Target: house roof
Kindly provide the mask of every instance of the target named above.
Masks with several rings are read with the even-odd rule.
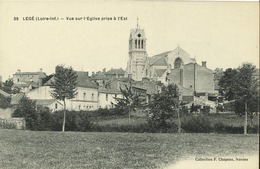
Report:
[[[47,106],[52,104],[55,103],[55,102],[60,104],[61,106],[62,104],[60,102],[54,99],[38,99],[34,100],[37,106],[38,105],[42,105]]]
[[[90,78],[93,80],[107,80],[111,78],[109,77],[108,77],[103,74],[98,74],[100,75],[96,75]]]
[[[38,87],[38,83],[37,83],[30,81],[26,81],[22,82],[19,82],[13,85],[13,87],[19,87],[17,88],[22,87],[29,87],[30,85],[34,87]]]
[[[77,82],[77,87],[95,88],[96,89],[98,88],[97,84],[96,84],[93,82],[91,80],[88,76],[89,75],[85,72],[76,72],[78,77],[77,79],[78,83]],[[44,85],[45,86],[50,86],[53,81],[54,83],[55,78],[54,76],[50,78]]]
[[[0,89],[0,94],[6,97],[10,97],[11,95],[8,93]]]
[[[45,72],[17,72],[14,74],[12,75],[38,75],[42,78],[43,78],[47,76]]]
[[[92,88],[96,88],[96,89],[98,88],[97,84],[96,84],[93,82],[91,80],[88,76],[89,75],[85,72],[77,72],[78,78],[77,77],[78,82],[77,86],[80,87]]]
[[[157,86],[158,86],[156,82],[152,81],[139,81],[135,83],[134,86],[144,89],[147,91],[147,94],[151,94],[158,93],[158,91]]]
[[[116,69],[112,69],[114,68],[111,69],[104,74],[109,75],[124,75],[125,73],[125,72],[122,68]]]
[[[18,105],[20,102],[21,98],[25,96],[25,93],[16,93],[18,94],[14,94],[11,99],[11,105]]]
[[[122,92],[120,90],[116,89],[108,89],[103,87],[99,87],[98,91],[100,92],[98,93],[102,93],[115,94],[119,94]]]

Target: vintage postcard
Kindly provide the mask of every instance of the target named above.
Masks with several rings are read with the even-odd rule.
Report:
[[[14,100],[21,93],[35,101],[37,105],[46,106],[52,110],[62,110],[65,105],[62,101],[56,100],[46,93],[58,65],[69,67],[78,72],[78,77],[86,78],[91,82],[79,81],[83,84],[78,87],[78,92],[73,101],[68,101],[66,106],[69,111],[91,111],[114,108],[112,102],[121,94],[119,89],[112,88],[117,84],[125,83],[124,79],[132,79],[136,92],[144,93],[148,102],[160,89],[158,84],[167,85],[173,83],[178,85],[182,95],[180,100],[187,103],[188,108],[200,101],[210,108],[210,112],[216,112],[220,96],[216,74],[229,68],[234,69],[241,67],[243,63],[249,63],[255,66],[258,73],[255,77],[259,77],[259,2],[213,2],[173,1],[117,1],[95,0],[69,1],[60,0],[50,1],[30,1],[26,0],[18,1],[0,0],[0,78],[2,94],[10,95]],[[241,168],[255,169],[259,168],[259,128],[258,110],[252,122],[252,126],[258,125],[254,134],[217,134],[211,130],[204,133],[196,133],[188,132],[188,126],[184,129],[186,117],[181,115],[183,126],[179,133],[161,130],[141,129],[136,126],[136,133],[127,129],[130,117],[137,120],[135,125],[140,125],[148,115],[140,116],[130,115],[131,109],[129,109],[129,116],[120,116],[122,128],[111,132],[109,125],[117,122],[113,119],[109,122],[109,117],[96,117],[88,124],[93,124],[93,131],[83,128],[85,132],[74,132],[73,128],[68,132],[64,133],[49,131],[12,130],[0,129],[0,168],[156,168],[175,169],[184,168],[237,169]],[[227,125],[243,129],[244,119],[234,113],[210,123],[213,128],[217,122],[222,122]],[[11,80],[14,86],[10,86],[10,94],[6,88],[8,80]],[[1,114],[0,120],[10,116]],[[1,107],[0,113],[7,113]],[[150,91],[153,85],[158,88]],[[75,131],[84,131],[81,127]],[[98,128],[94,125],[104,125]],[[218,118],[216,114],[211,117]],[[176,127],[179,122],[175,120]]]

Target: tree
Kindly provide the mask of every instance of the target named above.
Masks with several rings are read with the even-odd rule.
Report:
[[[236,76],[238,72],[237,73],[237,69],[235,69],[229,68],[225,70],[224,74],[221,78],[219,82],[219,84],[220,88],[219,93],[225,97],[225,99],[231,101],[229,100],[233,100],[235,99],[235,95],[234,86],[236,81],[235,80]]]
[[[0,94],[0,108],[6,109],[5,108],[11,107],[10,101],[11,103],[11,98],[9,97],[5,97],[4,95]]]
[[[145,99],[140,92],[135,92],[133,89],[131,81],[129,87],[126,85],[125,84],[125,89],[122,89],[120,86],[120,90],[123,95],[123,98],[115,98],[116,102],[115,106],[117,109],[121,109],[123,111],[128,112],[129,117],[128,120],[129,125],[130,123],[130,117],[132,113],[132,111],[136,110],[138,108],[145,107],[147,105],[145,101],[146,101],[146,97]]]
[[[251,122],[251,126],[253,121],[252,122],[253,117],[252,115],[253,111],[257,111],[258,107],[257,104],[259,96],[258,97],[259,83],[259,79],[253,77],[253,75],[256,71],[255,66],[249,63],[244,63],[244,64],[236,69],[232,69],[230,68],[225,71],[224,74],[220,80],[219,84],[223,93],[224,97],[225,95],[226,100],[235,100],[234,106],[235,108],[235,112],[240,114],[244,114],[242,113],[243,111],[245,115],[244,128],[244,134],[247,134],[247,119],[248,113],[250,116]]]
[[[24,117],[24,118],[26,122],[26,128],[32,130],[34,130],[36,125],[37,125],[37,120],[38,118],[36,110],[36,106],[35,102],[31,100],[25,96],[23,97],[22,97],[19,104],[17,109],[13,112],[12,117]]]
[[[244,103],[245,120],[244,123],[244,134],[247,134],[247,116],[252,113],[251,111],[256,109],[257,106],[255,104],[256,100],[258,100],[258,96],[259,84],[258,79],[253,77],[253,75],[255,72],[256,71],[255,66],[249,63],[246,63],[244,64],[238,68],[238,72],[236,76],[235,77],[235,83],[233,88],[235,92],[235,97],[236,101],[235,105],[238,104],[240,102]],[[251,116],[251,122],[253,117],[254,116]],[[239,105],[235,106],[237,107]]]
[[[3,84],[2,82],[0,85],[0,89],[1,89],[7,93],[12,94],[12,87],[14,83],[13,82],[11,79],[6,80]]]
[[[151,114],[151,119],[152,123],[156,125],[158,127],[164,129],[171,128],[172,126],[172,118],[173,120],[175,114],[177,114],[178,118],[178,132],[181,132],[181,127],[179,111],[179,105],[180,107],[179,100],[179,91],[178,86],[174,84],[170,84],[170,85],[162,87],[162,91],[160,93],[154,94],[151,102],[149,106]]]
[[[58,100],[64,101],[63,102],[64,106],[63,109],[63,120],[62,129],[63,133],[65,131],[66,115],[66,99],[71,99],[75,97],[77,89],[76,87],[77,85],[77,77],[78,77],[76,73],[72,68],[73,67],[65,67],[62,65],[57,65],[55,69],[54,80],[51,84],[51,88],[53,88],[52,92],[51,93],[52,97]]]

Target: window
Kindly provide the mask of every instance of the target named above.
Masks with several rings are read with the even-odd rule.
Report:
[[[182,64],[182,60],[179,58],[177,58],[174,63],[174,68],[180,68]]]
[[[83,100],[87,99],[86,98],[86,93],[83,93]]]
[[[140,40],[138,40],[138,47],[140,50]]]
[[[135,40],[135,48],[137,48],[137,40]]]
[[[94,93],[92,93],[92,97],[91,98],[93,102],[94,100]]]
[[[108,101],[108,94],[106,94],[106,101]]]
[[[143,50],[143,39],[141,42],[141,47]]]
[[[58,104],[56,102],[55,104],[55,109],[59,108],[58,107]]]

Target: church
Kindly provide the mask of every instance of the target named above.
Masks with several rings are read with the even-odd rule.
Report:
[[[189,54],[179,46],[174,49],[174,50],[161,53],[154,56],[148,56],[146,49],[147,41],[144,29],[141,29],[138,23],[136,28],[130,30],[129,45],[129,57],[125,74],[125,76],[131,78],[136,81],[141,81],[145,79],[152,81],[161,81],[164,85],[175,83],[173,84],[177,84],[182,91],[184,95],[190,95],[194,93],[211,94],[215,93],[214,88],[214,78],[213,71],[206,66],[206,61],[203,61],[201,66],[197,63],[195,58],[190,57],[190,54]]]

